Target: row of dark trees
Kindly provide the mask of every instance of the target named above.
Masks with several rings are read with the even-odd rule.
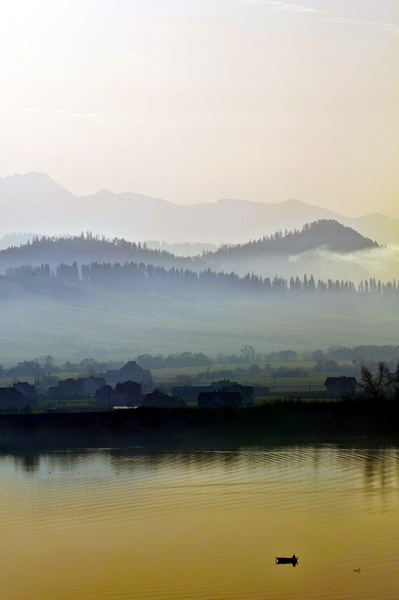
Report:
[[[7,368],[0,364],[0,377],[10,377],[14,378],[25,377],[35,377],[39,375],[44,375],[50,372],[58,372],[61,370],[54,365],[54,356],[49,355],[33,359],[34,360],[24,360],[17,363],[17,365]]]
[[[137,356],[136,361],[143,369],[169,368],[182,367],[207,367],[213,364],[214,360],[202,353],[181,352],[183,353],[170,354],[166,356],[159,354],[154,356],[150,354],[144,354]]]
[[[19,361],[16,365],[7,368],[0,364],[0,377],[17,378],[25,377],[29,378],[33,378],[37,376],[47,376],[50,372],[51,374],[64,373],[71,373],[82,375],[93,375],[111,369],[120,368],[123,364],[122,362],[106,361],[97,361],[91,358],[87,358],[75,363],[67,361],[60,366],[56,366],[54,356],[50,355],[45,355],[31,360]]]
[[[351,348],[342,346],[332,346],[325,350],[299,353],[290,349],[259,354],[252,345],[245,345],[240,349],[240,353],[234,354],[219,354],[214,358],[200,352],[183,352],[166,355],[159,353],[155,355],[147,353],[136,356],[135,360],[143,368],[150,369],[189,367],[202,367],[206,368],[216,365],[228,365],[247,364],[246,374],[254,375],[263,373],[269,375],[276,373],[276,369],[273,365],[277,363],[293,363],[293,367],[283,366],[286,376],[301,376],[299,368],[295,367],[295,361],[303,361],[314,363],[313,367],[308,367],[311,372],[349,374],[359,370],[363,365],[372,370],[377,368],[378,363],[381,359],[393,369],[399,356],[399,345],[362,345]],[[123,361],[99,361],[92,358],[86,358],[77,362],[67,361],[57,367],[55,357],[51,355],[44,355],[32,360],[24,360],[19,362],[14,366],[7,368],[0,365],[0,376],[7,377],[32,377],[36,375],[65,372],[86,375],[96,374],[111,369],[117,369],[123,365]]]
[[[136,290],[140,289],[187,288],[214,288],[218,289],[267,291],[316,294],[331,292],[365,296],[399,296],[399,286],[396,280],[384,283],[374,278],[362,280],[357,287],[351,280],[315,280],[313,275],[288,279],[276,276],[272,279],[250,274],[241,277],[235,273],[218,272],[208,269],[198,272],[187,269],[173,267],[169,269],[162,267],[133,262],[125,263],[100,263],[96,262],[78,267],[77,262],[70,264],[61,263],[53,272],[48,264],[35,267],[29,265],[7,269],[6,276],[7,280],[16,281],[36,289],[66,283],[78,285],[84,283],[96,287]]]
[[[389,362],[396,361],[399,355],[399,345],[361,345],[353,347],[335,346],[331,346],[325,350],[318,349],[310,352],[304,352],[302,355],[302,360],[312,362],[325,362],[329,360],[351,362],[354,364],[376,363],[381,359]]]

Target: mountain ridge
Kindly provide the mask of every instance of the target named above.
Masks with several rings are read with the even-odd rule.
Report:
[[[138,241],[149,239],[172,242],[214,243],[218,244],[239,243],[269,235],[279,230],[294,230],[307,223],[321,219],[333,219],[382,244],[399,243],[399,221],[378,213],[354,218],[292,198],[276,203],[261,203],[238,199],[223,198],[216,201],[182,205],[165,200],[127,191],[118,194],[105,189],[91,195],[77,196],[61,186],[45,173],[32,172],[25,175],[18,174],[0,178],[0,204],[3,214],[0,235],[6,235],[18,231],[38,231],[46,235],[62,235],[67,232],[74,236],[88,230],[96,233]]]

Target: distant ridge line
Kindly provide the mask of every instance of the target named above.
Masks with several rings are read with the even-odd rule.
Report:
[[[279,231],[299,229],[305,224],[322,219],[334,219],[343,225],[351,227],[367,238],[375,240],[380,244],[399,244],[399,221],[377,213],[355,218],[351,218],[333,211],[292,198],[275,203],[265,203],[236,199],[221,199],[214,202],[204,202],[184,205],[127,191],[118,194],[105,189],[91,195],[77,196],[61,186],[45,173],[32,172],[25,175],[13,175],[0,178],[0,205],[2,209],[2,219],[0,225],[0,237],[18,231],[39,231],[46,235],[61,235],[68,231],[71,235],[78,235],[83,231],[97,231],[111,238],[115,237],[143,241],[147,239],[164,241],[170,243],[185,243],[239,244]]]

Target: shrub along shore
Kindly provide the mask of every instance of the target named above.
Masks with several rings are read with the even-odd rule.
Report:
[[[368,436],[399,439],[399,401],[363,401],[307,402],[291,400],[282,400],[259,406],[236,409],[146,409],[140,408],[97,413],[92,412],[82,413],[6,414],[0,415],[0,451],[6,452],[13,449],[121,447],[165,441],[184,444],[213,442],[230,440],[245,443],[263,443],[271,439],[286,438],[314,437],[322,440],[329,437]]]

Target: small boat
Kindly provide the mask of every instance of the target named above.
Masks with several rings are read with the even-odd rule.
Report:
[[[295,567],[298,563],[298,558],[295,554],[291,557],[276,557],[275,559],[275,563],[278,564],[291,564]]]

